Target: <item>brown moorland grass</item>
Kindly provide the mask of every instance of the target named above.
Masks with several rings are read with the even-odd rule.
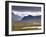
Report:
[[[13,22],[12,25],[12,31],[18,31],[29,30],[40,30],[42,28],[31,28],[23,29],[21,28],[28,27],[38,27],[42,25],[38,24],[34,24],[31,22]]]

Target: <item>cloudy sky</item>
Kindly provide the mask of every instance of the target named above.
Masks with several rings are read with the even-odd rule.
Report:
[[[38,16],[41,15],[41,7],[32,7],[20,6],[12,6],[12,11],[14,14],[22,17],[30,15],[34,16]]]

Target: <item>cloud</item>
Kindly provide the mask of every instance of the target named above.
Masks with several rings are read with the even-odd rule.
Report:
[[[30,15],[35,16],[40,16],[41,14],[41,12],[24,12],[12,11],[14,14],[22,17]]]

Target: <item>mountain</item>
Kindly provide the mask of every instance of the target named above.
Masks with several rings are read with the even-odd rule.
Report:
[[[12,12],[12,21],[20,21],[22,18],[20,16],[16,15]]]
[[[16,21],[25,22],[29,22],[36,21],[40,22],[41,20],[41,16],[33,16],[31,15],[25,16],[22,18],[21,16],[15,15],[12,11],[12,21]]]
[[[25,16],[21,21],[28,22],[36,21],[40,21],[41,20],[41,16],[37,16],[27,15],[29,16]]]

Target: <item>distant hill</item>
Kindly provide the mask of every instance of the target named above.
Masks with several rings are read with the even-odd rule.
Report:
[[[36,21],[40,21],[41,20],[41,16],[37,16],[27,15],[29,16],[25,16],[21,21],[23,21],[26,22],[24,21],[29,22]]]
[[[35,21],[40,22],[41,20],[41,16],[33,16],[31,15],[25,16],[22,18],[21,16],[15,15],[13,12],[12,14],[12,21],[16,21],[25,22],[30,22]]]
[[[21,19],[21,17],[17,15],[16,16],[13,12],[12,14],[12,21],[20,21]]]

